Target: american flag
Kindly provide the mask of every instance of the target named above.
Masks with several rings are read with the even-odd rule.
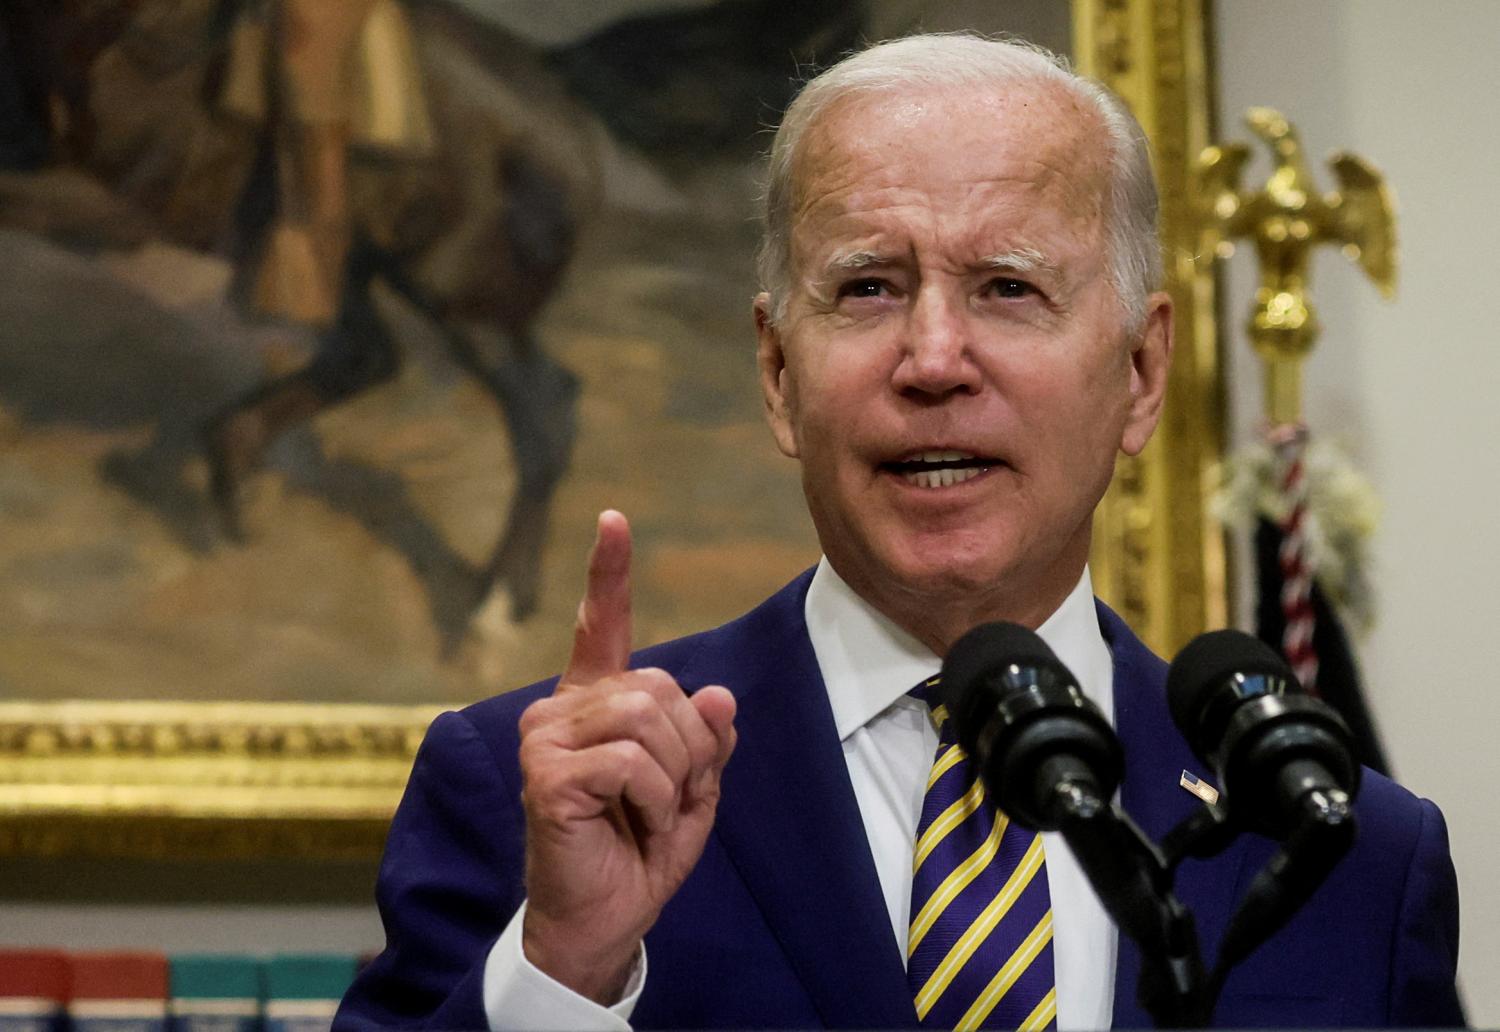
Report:
[[[1218,790],[1187,770],[1182,770],[1179,785],[1210,805],[1215,804],[1220,796]]]

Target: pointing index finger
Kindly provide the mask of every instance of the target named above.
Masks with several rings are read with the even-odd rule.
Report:
[[[562,680],[566,684],[587,685],[627,669],[631,647],[631,608],[630,575],[631,541],[630,528],[622,513],[607,509],[599,515],[595,542],[590,554],[585,595],[579,607],[571,656]]]

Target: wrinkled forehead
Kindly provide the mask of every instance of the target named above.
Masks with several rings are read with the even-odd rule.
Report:
[[[1029,183],[1040,194],[1051,193],[1083,221],[1095,221],[1103,215],[1108,198],[1110,139],[1100,114],[1061,83],[1019,79],[1011,83],[884,87],[851,93],[833,102],[808,126],[792,168],[792,211],[794,221],[828,200],[856,203],[862,193],[920,181],[925,190],[961,194],[980,183],[1003,180]]]

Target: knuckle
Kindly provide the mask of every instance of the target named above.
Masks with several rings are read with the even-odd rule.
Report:
[[[633,683],[634,671],[623,671],[602,676],[592,683],[592,689],[596,694],[605,693],[613,693],[628,690]]]
[[[621,742],[621,752],[625,761],[632,767],[638,769],[648,769],[656,764],[644,745],[636,740],[631,739]]]
[[[656,694],[669,693],[680,695],[682,693],[677,681],[670,673],[663,669],[656,667],[645,667],[635,671],[639,676],[643,685],[649,690]]]
[[[537,729],[545,724],[554,708],[553,699],[549,697],[537,700],[528,706],[522,713],[518,723],[518,729],[523,739]]]
[[[622,739],[611,744],[610,749],[616,760],[627,773],[640,774],[648,772],[657,765],[650,754],[642,744],[632,739]]]
[[[618,692],[611,700],[610,705],[617,715],[630,724],[638,724],[648,720],[657,707],[654,700],[647,694],[637,689],[625,688]]]

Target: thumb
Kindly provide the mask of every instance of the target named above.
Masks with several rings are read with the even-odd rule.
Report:
[[[709,685],[698,690],[689,698],[692,704],[714,735],[718,744],[718,749],[709,770],[716,776],[727,762],[737,742],[737,733],[733,724],[737,711],[737,702],[729,690],[719,685]]]

